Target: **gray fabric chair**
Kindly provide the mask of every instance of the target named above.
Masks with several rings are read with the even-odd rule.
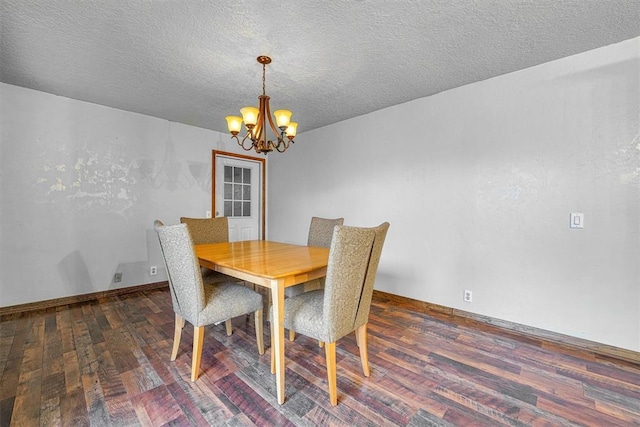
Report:
[[[181,217],[179,222],[187,224],[194,245],[203,244],[225,242],[229,242],[228,217],[204,218],[197,218]]]
[[[333,234],[334,227],[338,225],[343,225],[344,221],[344,218],[329,219],[317,217],[312,217],[309,229],[307,244],[307,246],[330,247]],[[302,283],[285,289],[285,297],[287,298],[292,297],[311,290],[322,289],[324,285],[324,278],[321,278]]]
[[[186,224],[192,239],[194,245],[227,242],[229,241],[228,217],[200,218],[180,217],[180,222]],[[205,267],[201,267],[204,286],[227,282],[241,282],[237,278],[214,271]],[[232,328],[231,319],[225,322],[226,331],[228,336],[232,335]]]
[[[330,402],[334,407],[337,403],[336,353],[336,341],[355,330],[364,376],[370,376],[367,345],[367,326],[376,274],[389,223],[385,222],[377,227],[371,228],[364,228],[340,226],[335,227],[330,251],[325,288],[308,292],[289,298],[285,301],[284,318],[284,327],[325,343],[325,349]],[[275,362],[272,351],[272,374],[275,370]]]
[[[311,246],[323,247],[330,248],[333,233],[334,226],[341,226],[344,222],[344,218],[331,219],[316,217],[312,217],[309,229],[308,236],[307,245]],[[323,277],[289,287],[285,289],[285,298],[289,298],[310,291],[324,288],[325,278]],[[289,340],[294,342],[295,336],[295,331],[289,331]]]
[[[259,354],[264,354],[263,333],[263,300],[262,295],[246,287],[233,283],[220,283],[208,286],[203,285],[201,271],[195,254],[191,237],[186,224],[165,226],[159,221],[155,221],[154,226],[159,238],[161,249],[167,270],[168,278],[175,317],[174,342],[171,357],[172,362],[176,358],[182,331],[186,321],[194,325],[194,333],[191,380],[195,381],[199,375],[199,370],[205,326],[222,322],[251,312],[255,313],[255,325],[257,345]]]
[[[194,245],[227,242],[229,241],[228,222],[228,217],[206,218],[195,218],[181,217],[180,222],[186,224],[192,239]],[[202,267],[203,279],[205,284],[212,284],[224,282],[238,282],[239,279]]]

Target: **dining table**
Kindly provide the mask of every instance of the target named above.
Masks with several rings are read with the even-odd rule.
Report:
[[[279,405],[285,402],[284,305],[284,288],[325,276],[328,262],[329,248],[307,246],[264,240],[245,241],[229,242],[195,245],[195,252],[201,266],[271,290],[273,333],[271,339],[271,350],[275,355],[275,367],[277,398]]]

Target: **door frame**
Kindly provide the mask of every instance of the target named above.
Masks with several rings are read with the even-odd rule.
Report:
[[[246,160],[256,162],[260,164],[261,172],[261,189],[260,187],[261,195],[260,219],[261,229],[261,240],[264,240],[266,235],[266,159],[252,156],[217,150],[212,150],[212,183],[211,204],[212,212],[216,212],[215,200],[216,200],[215,194],[216,184],[216,157],[219,156],[230,157],[242,160]]]

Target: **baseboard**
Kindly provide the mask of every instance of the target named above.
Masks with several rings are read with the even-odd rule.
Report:
[[[374,290],[374,296],[379,299],[401,307],[404,306],[427,314],[444,315],[459,318],[458,322],[464,322],[468,324],[476,323],[481,325],[509,331],[511,333],[541,341],[541,345],[560,347],[582,351],[586,351],[598,356],[612,358],[629,362],[640,365],[640,352],[636,352],[558,333],[477,314],[453,308],[425,302],[380,291]]]
[[[0,307],[0,320],[7,315],[29,312],[39,310],[93,300],[101,298],[105,298],[130,293],[156,289],[168,286],[168,281],[158,282],[128,287],[113,289],[91,293],[72,296],[53,299],[34,302],[4,307]]]

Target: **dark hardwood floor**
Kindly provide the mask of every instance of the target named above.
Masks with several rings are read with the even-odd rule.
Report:
[[[200,379],[190,382],[192,327],[185,327],[177,361],[169,362],[173,332],[173,315],[168,288],[138,292],[26,313],[5,315],[0,320],[0,426],[91,426],[273,425],[468,426],[472,425],[559,426],[569,425],[610,426],[640,425],[640,366],[532,338],[512,332],[435,312],[428,314],[386,300],[383,294],[375,294],[369,325],[370,378],[363,377],[353,334],[338,342],[338,407],[329,406],[323,350],[312,340],[298,334],[295,343],[287,342],[286,403],[278,406],[275,397],[275,380],[270,373],[269,328],[265,327],[266,354],[258,356],[252,320],[244,317],[233,319],[234,334],[227,338],[223,325],[207,327]]]

